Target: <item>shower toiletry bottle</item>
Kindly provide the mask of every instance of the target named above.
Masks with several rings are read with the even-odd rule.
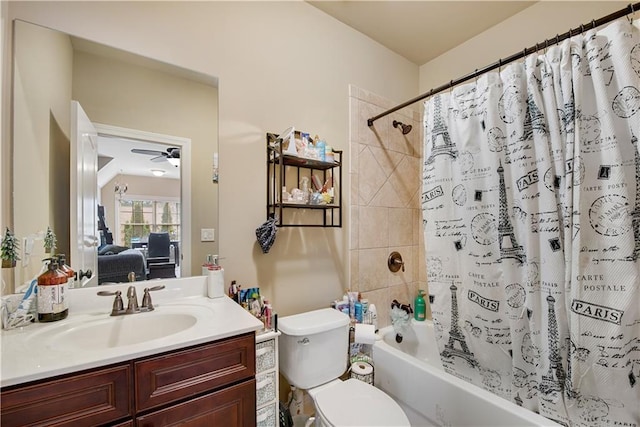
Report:
[[[263,316],[264,326],[265,330],[268,330],[272,328],[272,315],[273,313],[271,305],[268,300],[265,300],[264,303]]]
[[[224,271],[222,267],[218,264],[218,255],[212,255],[212,265],[208,267],[207,288],[207,294],[209,298],[218,298],[224,296],[225,293],[224,288]]]
[[[415,309],[414,312],[414,316],[415,320],[420,321],[424,321],[426,317],[426,304],[423,295],[423,291],[419,290],[414,302]]]
[[[318,155],[318,160],[322,161],[322,162],[326,161],[326,142],[323,140],[318,140],[316,143],[316,148]]]
[[[378,330],[377,314],[377,310],[375,304],[371,303],[372,304],[369,304],[368,312],[370,317],[371,322],[374,326],[374,329],[376,333]]]
[[[354,304],[354,310],[356,323],[363,323],[363,306],[361,302],[357,300],[356,300]]]
[[[39,322],[51,322],[65,319],[68,315],[68,302],[66,299],[66,294],[68,290],[68,275],[58,268],[57,258],[49,258],[47,268],[45,272],[38,276],[37,281],[37,309]]]
[[[325,157],[324,161],[331,163],[334,163],[334,155],[332,147],[328,145],[326,145],[325,148]]]

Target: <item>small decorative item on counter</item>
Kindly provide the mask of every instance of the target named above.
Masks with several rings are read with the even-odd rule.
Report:
[[[50,322],[65,319],[68,315],[68,302],[66,298],[66,294],[68,290],[68,277],[65,273],[58,269],[58,260],[55,258],[50,258],[46,271],[37,277],[37,301],[38,321],[43,322]]]
[[[44,245],[45,253],[49,254],[53,254],[55,249],[57,248],[57,239],[55,233],[53,232],[49,226],[48,225],[44,238]]]
[[[20,259],[18,255],[19,249],[19,245],[18,240],[7,226],[1,245],[0,250],[0,257],[2,260],[2,268],[10,268],[15,267],[16,261]]]

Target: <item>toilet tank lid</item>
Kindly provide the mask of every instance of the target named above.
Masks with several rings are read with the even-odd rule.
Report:
[[[308,335],[322,332],[348,325],[350,320],[347,315],[335,309],[330,308],[326,308],[283,317],[278,320],[278,327],[283,334],[293,336]]]

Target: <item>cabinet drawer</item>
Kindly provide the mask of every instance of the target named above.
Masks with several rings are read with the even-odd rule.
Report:
[[[207,395],[201,396],[137,418],[137,427],[162,427],[172,425],[180,425],[186,427],[210,426],[215,427],[254,427],[256,422],[255,407],[255,379],[247,381]]]
[[[131,386],[131,371],[130,364],[113,367],[36,384],[7,391],[1,393],[3,427],[39,425],[74,426],[92,426],[109,423],[131,415],[131,407],[129,390]]]
[[[256,343],[256,373],[260,373],[265,371],[271,369],[275,368],[276,364],[276,354],[275,339],[270,339],[265,341]]]
[[[279,420],[277,408],[278,403],[275,402],[257,410],[256,415],[256,425],[259,427],[277,427],[279,424]]]
[[[249,378],[255,376],[255,339],[254,332],[219,341],[210,344],[143,360],[134,363],[136,390],[135,401],[137,411],[148,409]]]
[[[267,403],[276,398],[276,372],[268,372],[260,375],[256,375],[256,394],[257,406],[261,406]]]

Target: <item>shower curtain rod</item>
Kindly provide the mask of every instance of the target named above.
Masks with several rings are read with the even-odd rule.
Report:
[[[373,126],[374,121],[405,107],[462,83],[477,77],[480,75],[527,56],[527,55],[569,38],[582,33],[586,30],[595,28],[610,22],[621,17],[640,11],[640,1],[635,4],[631,3],[626,7],[599,19],[593,20],[589,23],[568,31],[553,38],[547,39],[543,42],[507,57],[475,71],[431,90],[368,119],[367,123],[369,127]]]

